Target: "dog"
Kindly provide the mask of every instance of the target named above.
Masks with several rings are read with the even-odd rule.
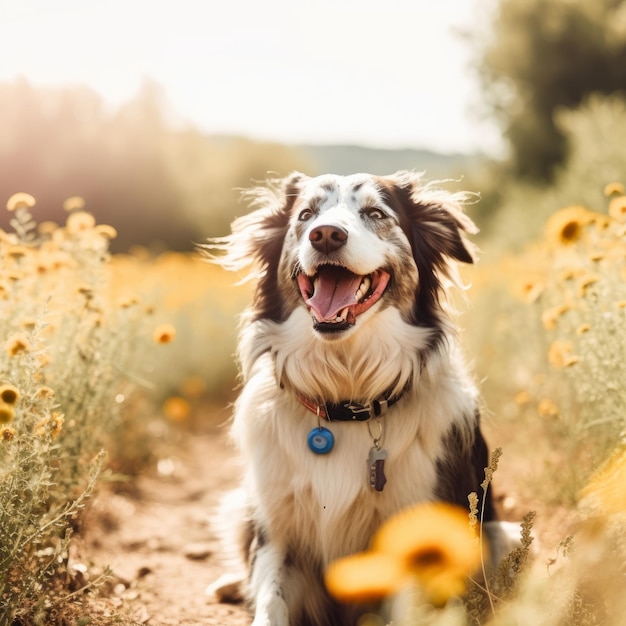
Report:
[[[367,174],[308,176],[297,172],[252,192],[252,212],[233,221],[231,235],[211,241],[212,259],[231,271],[247,270],[257,282],[251,305],[242,317],[238,355],[243,387],[235,405],[231,433],[245,466],[237,513],[230,509],[227,524],[240,519],[236,531],[247,568],[243,591],[254,615],[253,626],[342,625],[357,623],[356,609],[333,602],[323,587],[323,571],[334,559],[366,549],[377,527],[392,515],[418,502],[444,501],[467,507],[469,492],[484,494],[480,486],[489,463],[488,449],[480,429],[479,394],[462,355],[447,295],[450,286],[461,286],[456,264],[475,262],[476,248],[466,238],[478,230],[462,209],[468,195],[450,193],[421,182],[421,175],[405,170],[385,177]],[[497,519],[489,490],[482,505],[485,523]]]

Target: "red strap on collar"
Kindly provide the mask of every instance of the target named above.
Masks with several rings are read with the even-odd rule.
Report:
[[[396,396],[382,397],[373,401],[370,405],[365,405],[349,401],[345,401],[338,403],[319,403],[315,400],[301,393],[296,393],[298,400],[309,410],[316,415],[329,421],[366,421],[374,417],[379,417],[385,414],[390,406],[396,403],[400,398],[402,394]]]

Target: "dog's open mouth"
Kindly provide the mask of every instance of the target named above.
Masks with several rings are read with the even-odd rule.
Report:
[[[321,265],[314,276],[299,274],[297,280],[302,295],[312,315],[316,329],[325,332],[332,332],[344,330],[355,324],[357,317],[369,309],[380,299],[390,279],[390,274],[384,270],[379,269],[368,275],[358,275],[341,266],[331,265]]]

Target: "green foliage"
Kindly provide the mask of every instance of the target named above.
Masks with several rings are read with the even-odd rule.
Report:
[[[626,3],[620,0],[499,0],[488,33],[479,32],[474,38],[474,45],[478,52],[478,68],[487,108],[499,120],[510,146],[513,170],[515,174],[531,180],[545,180],[552,178],[554,167],[565,159],[568,147],[565,136],[555,121],[555,113],[560,107],[577,108],[589,94],[596,92],[608,94],[624,89],[626,82]]]
[[[124,407],[131,405],[139,415],[137,385],[131,384],[124,372],[140,372],[144,365],[136,355],[149,356],[151,340],[143,329],[144,319],[130,308],[107,306],[108,229],[96,226],[91,215],[79,210],[69,215],[66,227],[39,235],[29,211],[35,200],[25,194],[17,194],[9,202],[14,233],[0,232],[0,427],[0,624],[51,624],[47,617],[64,605],[73,576],[68,547],[72,532],[102,470],[106,437],[119,427]]]
[[[470,189],[480,191],[483,200],[469,210],[481,228],[481,247],[488,256],[505,252],[520,251],[528,242],[541,235],[546,220],[557,209],[568,205],[601,206],[605,203],[602,191],[607,182],[621,180],[626,169],[626,154],[623,148],[626,141],[626,101],[621,94],[610,95],[592,94],[576,109],[558,109],[555,119],[569,146],[568,157],[556,170],[551,184],[532,183],[513,176],[501,164],[495,163],[480,176],[470,176],[466,182]]]

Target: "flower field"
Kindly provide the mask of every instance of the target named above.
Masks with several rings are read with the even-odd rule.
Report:
[[[327,576],[333,591],[343,598],[363,598],[373,587],[398,624],[529,624],[562,625],[621,624],[626,608],[624,594],[626,487],[626,194],[618,182],[606,186],[604,205],[555,207],[542,235],[517,253],[494,252],[486,240],[481,263],[463,271],[470,288],[458,306],[465,345],[483,394],[485,431],[490,445],[501,453],[488,470],[484,488],[493,489],[504,518],[524,521],[521,547],[506,560],[502,569],[482,581],[458,582],[481,559],[471,542],[480,537],[480,511],[473,511],[475,531],[469,539],[456,518],[429,519],[429,512],[394,521],[393,531],[357,563],[340,563]],[[38,223],[36,199],[20,192],[8,200],[12,228],[0,235],[0,625],[133,623],[120,615],[107,620],[90,615],[88,597],[100,594],[108,569],[84,583],[71,559],[71,546],[90,498],[100,485],[150,470],[156,461],[152,440],[167,437],[168,429],[192,429],[212,405],[225,406],[233,397],[237,374],[233,362],[238,314],[248,300],[250,286],[233,286],[231,277],[194,255],[167,252],[155,257],[142,249],[111,256],[108,243],[117,233],[109,226],[96,224],[81,197],[66,201],[66,224]],[[414,590],[401,589],[397,557],[409,558]],[[362,621],[368,626],[386,623],[374,613]],[[433,527],[451,528],[439,543]],[[465,591],[465,606],[455,596]]]

